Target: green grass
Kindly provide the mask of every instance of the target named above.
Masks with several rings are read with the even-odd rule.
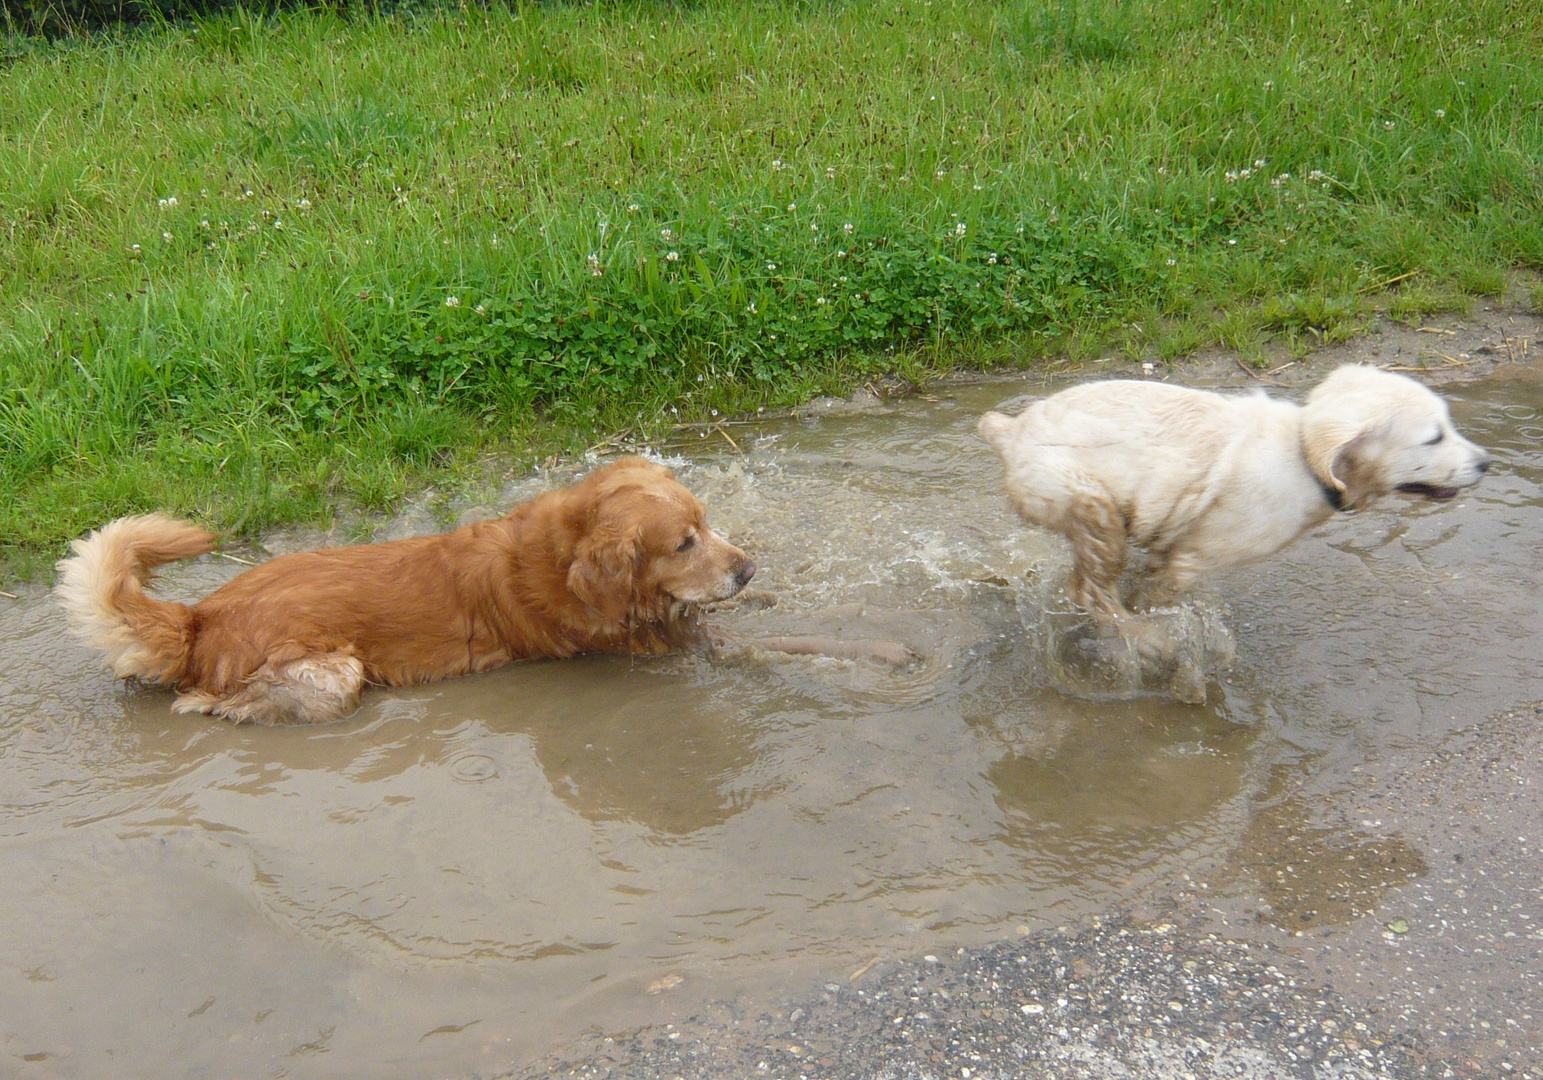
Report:
[[[386,506],[416,485],[468,475],[480,458],[572,447],[598,428],[640,427],[793,400],[880,372],[1107,347],[1168,358],[1213,342],[1251,351],[1264,339],[1337,340],[1382,305],[1404,319],[1505,290],[1512,269],[1543,268],[1543,13],[1531,0],[1279,0],[1008,3],[706,0],[694,5],[471,7],[344,19],[323,13],[239,17],[61,43],[0,40],[0,549],[43,551],[119,513],[155,507],[247,529],[325,516],[341,505]]]

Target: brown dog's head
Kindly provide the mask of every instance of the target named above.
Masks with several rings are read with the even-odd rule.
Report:
[[[665,467],[633,456],[597,469],[571,490],[570,516],[579,537],[567,577],[568,588],[584,603],[614,623],[625,624],[635,619],[651,621],[674,617],[689,606],[733,597],[751,578],[757,567],[744,553],[709,528],[703,506]]]

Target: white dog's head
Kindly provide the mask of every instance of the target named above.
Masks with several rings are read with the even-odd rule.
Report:
[[[1490,464],[1486,451],[1457,434],[1444,401],[1415,380],[1367,366],[1345,366],[1336,370],[1310,393],[1302,415],[1302,449],[1311,468],[1325,486],[1339,492],[1342,506],[1348,510],[1376,497],[1396,491],[1442,501],[1454,497],[1461,488],[1477,483]]]

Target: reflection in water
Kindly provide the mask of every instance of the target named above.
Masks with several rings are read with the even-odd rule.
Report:
[[[69,643],[49,602],[0,607],[0,842],[8,876],[0,907],[0,1075],[41,1065],[64,1077],[279,1074],[368,1078],[500,1071],[577,1028],[669,1019],[694,994],[743,992],[764,1002],[783,981],[848,973],[874,956],[943,948],[1098,911],[1173,877],[1199,853],[1262,852],[1250,867],[1285,925],[1348,917],[1421,866],[1418,853],[1313,822],[1307,805],[1257,790],[1275,765],[1313,755],[1318,770],[1374,758],[1391,744],[1432,743],[1464,717],[1543,695],[1539,596],[1527,582],[1543,579],[1543,401],[1536,381],[1470,386],[1454,397],[1458,423],[1497,453],[1498,467],[1475,492],[1444,508],[1401,504],[1336,522],[1264,565],[1221,578],[1195,617],[1223,612],[1238,660],[1199,707],[1160,694],[1113,702],[1048,670],[1042,633],[1065,545],[1017,523],[1001,494],[997,463],[973,434],[976,415],[1027,386],[1009,381],[960,388],[955,399],[909,401],[886,413],[775,421],[734,435],[746,453],[681,465],[718,527],[754,553],[775,608],[719,612],[723,627],[744,634],[818,632],[900,641],[921,658],[906,666],[727,650],[720,657],[604,658],[526,665],[412,690],[370,694],[357,717],[322,729],[244,728],[169,713],[166,691],[115,687],[95,657]],[[238,568],[206,561],[168,575],[173,594],[200,595]],[[1311,880],[1266,861],[1327,868]],[[510,502],[563,475],[511,487]]]
[[[1160,694],[1136,701],[1089,702],[1069,700],[1054,710],[1025,707],[1038,672],[1037,654],[1026,651],[1022,658],[998,658],[998,676],[964,707],[977,731],[1004,750],[983,772],[1000,812],[1000,839],[1019,856],[1035,877],[1061,877],[1068,881],[1119,880],[1201,839],[1219,812],[1244,789],[1259,728],[1234,721],[1225,708],[1187,708]],[[1016,665],[1013,675],[1001,670]]]
[[[667,674],[624,658],[591,658],[576,664],[553,663],[529,666],[515,675],[467,682],[459,699],[481,716],[491,732],[520,732],[531,739],[534,756],[555,795],[592,822],[619,820],[641,825],[662,838],[681,837],[721,824],[776,788],[748,784],[744,778],[756,759],[757,727],[736,713],[734,700],[706,684]],[[509,680],[518,680],[518,695],[507,694]],[[763,702],[763,711],[781,711],[775,702]]]
[[[1421,852],[1396,836],[1373,837],[1352,829],[1328,827],[1314,821],[1307,805],[1297,797],[1274,798],[1255,813],[1237,848],[1235,863],[1256,881],[1265,902],[1259,915],[1280,928],[1293,931],[1347,923],[1372,911],[1388,891],[1424,875],[1429,869]]]
[[[1050,751],[1038,754],[1009,753],[993,764],[984,775],[996,790],[995,801],[1003,813],[1004,840],[1039,859],[1063,862],[1071,874],[1084,873],[1091,860],[1123,861],[1152,855],[1174,828],[1200,822],[1240,791],[1248,762],[1245,729],[1216,730],[1216,726],[1180,721],[1171,725],[1138,715],[1107,716],[1100,722],[1072,730]]]

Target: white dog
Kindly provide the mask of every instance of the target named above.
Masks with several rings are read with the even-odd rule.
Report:
[[[1016,418],[989,411],[979,420],[979,433],[1003,460],[1008,497],[1024,520],[1066,534],[1073,547],[1074,567],[1069,589],[1072,600],[1108,624],[1128,614],[1118,592],[1130,542],[1150,551],[1149,576],[1139,600],[1146,605],[1170,602],[1207,572],[1264,559],[1335,514],[1395,491],[1444,501],[1478,480],[1490,465],[1487,453],[1455,432],[1445,402],[1412,379],[1364,366],[1339,367],[1312,391],[1303,407],[1260,394],[1230,396],[1151,382],[1109,381],[1081,385],[1034,402]]]

